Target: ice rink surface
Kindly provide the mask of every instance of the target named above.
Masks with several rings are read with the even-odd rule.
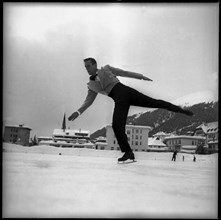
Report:
[[[3,194],[2,217],[18,217],[23,218],[28,217],[39,218],[43,217],[60,218],[81,218],[192,218],[206,218],[211,219],[218,218],[218,154],[208,155],[196,155],[196,162],[193,162],[193,154],[178,154],[176,162],[171,161],[172,153],[161,153],[135,152],[137,163],[117,164],[117,158],[123,154],[119,151],[67,148],[59,148],[47,146],[24,147],[17,145],[3,143],[3,178],[2,182],[3,190]],[[183,155],[185,156],[185,161],[181,160]]]

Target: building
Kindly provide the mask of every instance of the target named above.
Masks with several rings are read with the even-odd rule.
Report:
[[[90,138],[90,131],[84,130],[78,129],[80,130],[64,129],[54,129],[52,136],[52,138],[55,142],[58,141],[63,141],[75,143],[78,142],[87,142]]]
[[[126,132],[128,139],[128,141],[133,151],[147,151],[148,143],[148,138],[149,132],[151,129],[151,127],[147,126],[128,125],[126,125]],[[118,143],[111,125],[108,125],[106,128],[106,132],[107,144],[106,149],[111,150],[120,150]]]
[[[209,123],[204,123],[200,125],[195,129],[194,134],[196,136],[201,136],[206,138],[205,146],[209,149],[213,151],[218,151],[218,122],[211,122]]]
[[[175,150],[179,152],[183,146],[193,146],[204,145],[205,143],[205,139],[207,138],[199,136],[194,136],[182,135],[180,136],[174,136],[166,137],[165,140],[166,144],[168,147],[169,151],[175,151]]]
[[[54,139],[50,136],[40,136],[37,138],[38,142],[44,142],[42,141],[48,142],[46,141],[51,141]]]
[[[168,151],[168,147],[161,141],[160,137],[151,137],[153,138],[149,138],[148,141],[148,145],[147,150],[151,152],[166,152]]]
[[[88,145],[90,138],[90,131],[83,130],[79,129],[80,130],[64,129],[54,129],[53,135],[52,136],[52,140],[56,143],[53,145],[60,144],[61,144],[62,147],[80,147],[78,148],[90,147]]]
[[[46,137],[42,136],[38,138],[38,141],[39,145],[47,145],[59,147],[69,147],[88,148],[94,148],[94,144],[93,144],[89,141],[90,139],[90,131],[86,130],[78,129],[80,130],[73,130],[69,128],[67,130],[66,125],[66,117],[64,113],[64,115],[61,129],[54,129],[52,136],[53,137]]]
[[[158,140],[164,141],[166,136],[167,137],[171,136],[171,134],[170,133],[166,133],[161,131],[153,135],[153,137],[158,138],[160,138]]]
[[[25,146],[29,146],[30,132],[32,129],[28,127],[23,125],[24,124],[19,124],[21,125],[6,125],[4,126],[4,130],[3,141],[5,142],[14,143]]]
[[[96,137],[95,144],[95,149],[103,150],[107,148],[107,139],[104,137],[98,137],[97,139]]]
[[[47,145],[59,147],[67,147],[86,148],[94,148],[94,144],[93,144],[89,141],[90,139],[90,133],[89,131],[78,129],[80,130],[64,129],[54,129],[52,136],[53,137],[39,137],[38,140],[39,145]]]

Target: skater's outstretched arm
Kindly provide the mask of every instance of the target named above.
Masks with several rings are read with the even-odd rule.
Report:
[[[95,99],[97,95],[97,93],[89,89],[88,88],[88,93],[86,98],[83,104],[78,110],[71,114],[68,118],[69,121],[73,121],[74,120],[81,114],[90,106],[91,106]]]
[[[117,68],[113,67],[109,65],[107,65],[104,67],[110,70],[117,76],[126,77],[140,79],[140,80],[143,79],[141,80],[154,81],[152,80],[151,79],[147,77],[142,74],[129,71],[127,71]]]

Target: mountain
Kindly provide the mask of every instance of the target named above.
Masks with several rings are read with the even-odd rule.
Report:
[[[183,106],[181,107],[188,106],[192,106],[199,103],[206,103],[218,101],[218,93],[217,95],[213,93],[213,92],[209,90],[204,90],[206,91],[202,91],[194,93],[189,94],[179,98],[173,101],[172,103],[176,105]]]
[[[93,140],[98,137],[103,136],[101,137],[106,137],[106,127],[104,127],[96,131],[90,135],[90,139]]]
[[[194,131],[196,127],[205,122],[207,123],[211,122],[218,121],[218,102],[210,102],[208,103],[199,103],[192,106],[186,107],[184,108],[188,109],[194,113],[194,117],[190,117],[183,114],[178,113],[174,113],[163,109],[158,109],[152,112],[147,112],[141,115],[137,119],[136,116],[128,116],[128,123],[139,125],[147,125],[153,127],[149,134],[151,136],[157,132],[162,131],[167,133],[171,133],[173,132],[179,135],[184,135],[189,134]]]
[[[196,127],[205,122],[206,123],[218,121],[218,101],[213,102],[205,102],[199,103],[189,106],[183,107],[188,109],[194,113],[194,117],[190,117],[183,114],[171,112],[163,109],[159,109],[152,111],[148,111],[140,114],[136,114],[131,116],[128,116],[127,120],[127,124],[141,125],[146,126],[151,126],[152,130],[150,131],[149,136],[151,136],[157,132],[162,131],[168,133],[175,133],[178,135],[184,135],[188,134],[193,133]],[[106,131],[105,127],[91,134],[91,139],[101,136],[106,136]]]

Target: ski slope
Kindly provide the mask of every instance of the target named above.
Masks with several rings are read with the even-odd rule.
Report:
[[[196,155],[196,162],[193,162],[193,155],[185,154],[178,154],[176,163],[171,161],[172,153],[157,153],[135,152],[137,163],[117,164],[117,158],[121,156],[121,152],[116,151],[84,149],[59,148],[47,146],[24,147],[17,145],[3,143],[3,194],[2,217],[18,217],[22,218],[31,217],[39,218],[43,217],[60,218],[66,217],[81,218],[123,218],[208,218],[210,219],[217,218],[218,202],[218,155]],[[183,155],[185,156],[185,161],[181,160]]]

